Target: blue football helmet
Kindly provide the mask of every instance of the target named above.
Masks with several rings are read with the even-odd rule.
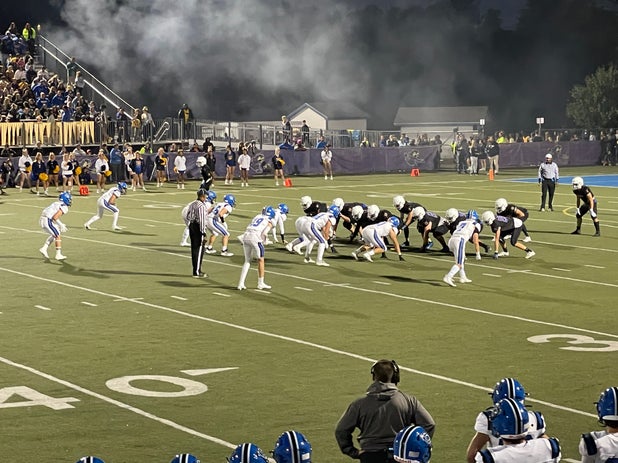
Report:
[[[217,196],[216,192],[212,191],[208,191],[207,194],[207,200],[212,203],[217,197]]]
[[[284,203],[280,203],[278,206],[280,212],[284,214],[288,214],[289,210],[289,209],[288,205]]]
[[[618,421],[618,387],[610,387],[601,394],[599,400],[596,404],[597,411],[600,422],[605,425],[604,420],[613,421]]]
[[[480,221],[479,216],[476,210],[469,210],[466,214],[466,219],[471,219],[475,221],[475,222],[479,222]]]
[[[274,458],[277,463],[311,463],[311,454],[312,450],[311,445],[302,433],[295,431],[286,431],[278,438],[275,444],[275,447],[272,453]]]
[[[235,196],[232,194],[226,194],[224,197],[224,202],[233,207],[237,204],[236,203]]]
[[[523,437],[526,433],[528,427],[529,415],[522,402],[511,398],[505,398],[498,402],[494,411],[494,415],[490,419],[490,427],[491,431],[494,436],[509,439],[517,439]]]
[[[83,457],[79,459],[76,463],[103,463],[105,462],[101,459],[97,457],[91,456],[87,456],[89,457]]]
[[[432,448],[431,439],[427,432],[420,426],[409,426],[399,431],[394,440],[393,448],[394,460],[398,462],[405,463],[417,462],[426,463],[430,461]]]
[[[328,209],[329,212],[336,218],[338,218],[340,214],[340,208],[335,205],[331,205]]]
[[[269,463],[269,461],[260,448],[256,445],[252,443],[244,443],[237,446],[232,453],[227,459],[229,463]]]
[[[400,219],[394,216],[390,216],[388,220],[393,226],[394,228],[398,229],[400,225]]]
[[[271,219],[274,219],[275,215],[275,209],[271,206],[265,206],[262,211],[262,214],[267,216]]]
[[[120,190],[121,194],[126,194],[127,190],[127,186],[126,182],[118,182],[117,184],[117,188]]]
[[[523,402],[526,396],[527,395],[523,386],[516,378],[504,378],[497,382],[492,393],[492,400],[494,404],[497,404],[501,399],[510,398]]]
[[[70,192],[66,191],[59,195],[59,200],[67,206],[71,206],[72,204],[72,196]]]
[[[171,463],[200,463],[200,461],[198,458],[191,454],[186,453],[184,454],[179,454],[174,457],[171,461]]]

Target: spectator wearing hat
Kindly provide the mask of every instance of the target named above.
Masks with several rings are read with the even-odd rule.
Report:
[[[553,212],[553,199],[556,185],[559,179],[559,169],[556,163],[553,162],[553,157],[551,153],[546,154],[544,162],[540,164],[538,172],[538,182],[541,186],[541,200],[540,211],[544,213],[545,209],[546,199],[548,200],[547,205],[549,210]]]
[[[141,116],[142,137],[142,141],[146,141],[150,140],[154,126],[154,121],[148,107],[144,106],[142,109]]]

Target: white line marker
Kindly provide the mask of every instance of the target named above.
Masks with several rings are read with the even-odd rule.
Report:
[[[122,298],[114,299],[114,302],[118,302],[135,301],[139,301],[145,299],[141,297],[136,297],[138,298]]]
[[[373,280],[372,282],[376,284],[390,286],[391,284],[391,283],[379,281]]]
[[[230,295],[223,293],[217,292],[213,292],[212,294],[224,297],[231,297]]]
[[[306,291],[313,291],[313,289],[303,287],[295,286],[294,288],[299,290]]]
[[[82,301],[81,304],[82,304],[93,307],[97,307],[97,304],[91,303],[86,301]]]
[[[189,299],[182,297],[173,295],[171,296],[170,297],[175,299],[185,301]]]
[[[149,224],[144,224],[145,227],[148,227],[155,228],[155,225]]]
[[[572,271],[570,269],[558,268],[555,267],[551,269],[564,272],[568,272]]]
[[[42,310],[50,311],[53,309],[40,305],[35,305],[34,307]]]
[[[485,276],[499,278],[501,278],[501,275],[497,275],[493,274],[484,273],[481,275]]]
[[[566,462],[573,463],[580,463],[580,460],[577,460],[568,458],[564,458],[561,460]]]
[[[185,370],[181,370],[181,372],[187,375],[192,376],[199,376],[207,374],[221,372],[238,369],[238,367],[228,367],[226,368],[215,368],[207,369]]]
[[[350,285],[350,283],[342,283],[338,284],[334,283],[324,283],[324,286],[327,287],[346,287]]]
[[[604,266],[600,266],[587,264],[584,266],[587,267],[599,269],[605,269],[605,267]]]

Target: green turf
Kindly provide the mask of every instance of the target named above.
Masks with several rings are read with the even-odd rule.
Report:
[[[617,383],[618,323],[614,314],[617,291],[618,196],[615,189],[595,187],[603,236],[595,239],[589,216],[584,219],[583,236],[572,236],[575,198],[568,185],[558,185],[553,213],[538,213],[540,191],[536,184],[506,182],[507,178],[536,177],[536,170],[504,171],[495,181],[449,173],[336,177],[332,180],[292,177],[293,188],[274,187],[272,179],[254,179],[250,189],[215,184],[220,199],[227,191],[236,194],[238,206],[230,218],[232,258],[206,256],[203,268],[211,277],[201,280],[191,278],[190,249],[178,247],[183,227],[179,210],[193,198],[196,184],[181,192],[172,185],[146,192],[130,192],[119,200],[121,232],[111,232],[111,217],[106,215],[88,232],[81,227],[96,210],[96,196],[77,197],[64,221],[70,229],[62,241],[66,262],[44,261],[38,251],[45,238],[38,226],[39,212],[53,200],[12,190],[0,199],[0,233],[4,246],[0,266],[3,288],[0,309],[0,429],[4,453],[27,459],[45,456],[48,461],[71,462],[92,453],[108,462],[169,461],[176,452],[192,452],[205,461],[224,461],[229,445],[251,440],[269,452],[280,432],[292,428],[304,432],[313,445],[315,462],[349,461],[337,448],[333,434],[336,422],[351,400],[363,394],[370,382],[369,369],[373,359],[395,358],[402,367],[402,390],[416,395],[435,418],[434,460],[463,461],[476,414],[491,403],[486,392],[503,376],[516,376],[530,393],[529,407],[545,412],[549,434],[561,438],[563,457],[576,459],[579,434],[597,428],[593,403],[604,388]],[[392,209],[392,197],[399,193],[441,214],[448,208],[487,210],[498,196],[531,209],[529,228],[537,255],[529,261],[515,248],[509,258],[467,261],[467,272],[473,283],[452,288],[440,281],[452,264],[452,258],[438,252],[418,253],[415,248],[405,251],[405,261],[376,259],[374,263],[353,261],[345,230],[339,230],[338,255],[327,254],[330,269],[307,264],[278,245],[267,247],[267,282],[274,287],[270,292],[257,291],[254,267],[247,278],[248,291],[236,291],[243,256],[236,238],[263,205],[287,202],[291,209],[286,226],[288,239],[294,238],[294,221],[300,213],[299,197],[307,194],[326,203],[337,197]],[[206,384],[209,390],[192,396],[158,397],[128,394],[106,384],[110,379],[153,374]],[[73,397],[72,407],[57,410],[44,406],[6,406],[26,399],[15,395],[6,399],[8,388],[23,386],[55,398]],[[186,390],[177,384],[142,378],[129,382],[135,389],[168,395]],[[608,173],[601,168],[561,169],[562,176]],[[554,334],[572,336],[534,344],[528,337]],[[193,376],[182,371],[219,368],[228,370]],[[417,247],[420,237],[412,231],[412,244]]]

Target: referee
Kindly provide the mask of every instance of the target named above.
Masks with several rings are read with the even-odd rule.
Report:
[[[553,199],[556,185],[559,179],[559,170],[557,164],[553,163],[553,159],[552,154],[548,153],[545,157],[545,161],[540,164],[538,172],[538,182],[542,188],[540,212],[544,212],[545,210],[546,199],[548,199],[547,205],[550,211],[553,211]],[[549,197],[547,197],[549,192]]]
[[[197,199],[189,204],[187,212],[187,219],[189,223],[189,235],[191,246],[191,251],[193,271],[193,278],[203,278],[208,276],[201,271],[202,260],[204,248],[203,244],[206,233],[206,217],[208,212],[206,204],[207,191],[204,189],[197,190]]]

